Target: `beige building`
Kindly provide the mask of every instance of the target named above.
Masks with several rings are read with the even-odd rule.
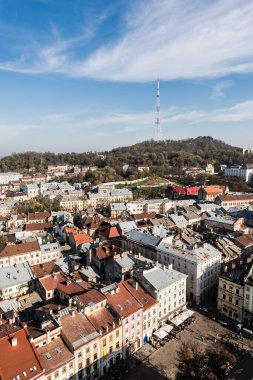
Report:
[[[235,267],[228,271],[226,270],[219,276],[218,295],[218,302],[217,307],[221,315],[229,318],[234,320],[238,322],[242,322],[243,318],[243,305],[244,283],[244,277],[246,273],[246,269],[244,265],[240,267]]]

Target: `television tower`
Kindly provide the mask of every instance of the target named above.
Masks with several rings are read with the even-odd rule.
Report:
[[[160,141],[162,137],[162,130],[160,122],[160,84],[158,79],[157,83],[157,87],[156,102],[156,111],[155,128],[155,139],[156,141]]]

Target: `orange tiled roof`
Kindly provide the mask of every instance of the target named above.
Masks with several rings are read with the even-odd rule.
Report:
[[[0,338],[0,378],[3,380],[11,380],[15,378],[19,375],[21,379],[33,379],[42,375],[44,369],[40,358],[37,351],[32,343],[30,343],[28,333],[26,329],[21,329],[21,328],[14,332],[10,335],[6,335]],[[13,347],[11,343],[11,338],[17,339],[17,345]],[[25,371],[26,376],[27,377],[23,376]]]
[[[123,281],[123,284],[128,291],[137,299],[139,303],[143,305],[144,310],[146,310],[151,307],[156,305],[158,303],[150,294],[146,292],[144,288],[141,287],[139,283],[138,282],[137,289],[135,288],[136,281],[132,279],[128,279],[130,280]]]
[[[88,235],[83,231],[79,231],[81,232],[71,232],[71,234],[75,242],[76,246],[82,245],[83,244],[90,243],[94,240]]]
[[[117,292],[113,294],[106,294],[106,295],[108,302],[111,306],[117,313],[120,317],[126,317],[136,312],[141,309],[140,305],[137,301],[129,292],[125,287],[122,282],[118,284],[118,292]]]
[[[60,336],[54,340],[44,346],[38,348],[38,352],[42,361],[46,371],[45,373],[48,374],[53,371],[71,361],[74,359],[74,355],[72,354],[64,343]],[[49,357],[50,354],[50,359]]]
[[[107,308],[103,308],[99,310],[94,312],[90,315],[87,317],[92,324],[98,332],[101,330],[105,333],[108,326],[110,331],[116,327],[118,327],[118,323],[119,324],[117,320],[111,313]]]

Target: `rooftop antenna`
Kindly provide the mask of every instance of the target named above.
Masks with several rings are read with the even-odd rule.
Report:
[[[162,131],[160,121],[160,82],[158,78],[157,82],[157,86],[156,101],[156,111],[155,128],[155,139],[156,141],[160,141],[162,137]]]

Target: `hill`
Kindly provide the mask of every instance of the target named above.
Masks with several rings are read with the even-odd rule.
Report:
[[[42,153],[38,152],[33,152],[17,153],[4,157],[0,159],[0,171],[19,170],[25,171],[34,167],[38,171],[42,172],[46,171],[48,165],[66,164],[75,165],[95,165],[101,168],[108,166],[112,167],[119,173],[123,164],[158,166],[163,166],[177,168],[192,166],[200,166],[209,161],[217,165],[222,163],[229,165],[236,163],[253,162],[253,155],[243,156],[241,148],[231,146],[222,141],[207,136],[175,141],[176,140],[168,140],[156,142],[152,140],[143,142],[126,147],[115,148],[110,151],[100,152],[69,153],[61,153],[57,154],[49,152]],[[104,155],[104,158],[99,155]]]

